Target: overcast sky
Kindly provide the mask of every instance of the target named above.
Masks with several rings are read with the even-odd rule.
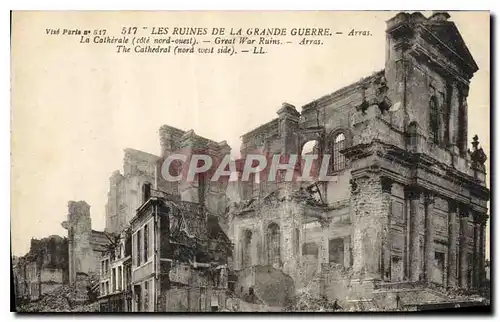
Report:
[[[155,154],[160,153],[158,129],[164,123],[186,130],[193,129],[198,134],[217,141],[226,140],[235,152],[240,150],[240,135],[277,116],[276,112],[284,101],[300,106],[384,68],[386,21],[397,12],[211,13],[74,13],[55,12],[51,13],[25,13],[13,19],[12,80],[12,247],[14,255],[21,255],[28,251],[31,237],[39,238],[54,234],[65,236],[66,232],[61,226],[67,215],[68,200],[84,200],[91,205],[92,228],[104,230],[104,213],[110,173],[122,169],[123,149],[130,147]],[[240,27],[325,27],[346,32],[353,28],[371,31],[372,37],[336,37],[325,41],[323,47],[293,45],[270,48],[267,55],[237,54],[233,56],[211,55],[182,56],[117,54],[111,45],[80,45],[76,36],[45,36],[45,28],[106,28],[109,34],[119,35],[122,26],[151,26]],[[469,98],[469,141],[477,133],[483,148],[489,157],[489,104],[490,98],[489,13],[451,12],[451,18],[457,25],[479,67],[471,82]]]

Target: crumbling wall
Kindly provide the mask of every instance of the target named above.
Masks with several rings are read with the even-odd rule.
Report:
[[[241,204],[238,208],[233,209],[234,212],[230,230],[233,233],[229,236],[235,245],[233,257],[236,261],[235,266],[236,270],[242,269],[242,252],[243,234],[247,231],[252,232],[252,257],[251,262],[254,265],[269,265],[268,250],[268,228],[273,223],[279,225],[280,261],[279,267],[287,274],[291,276],[295,275],[297,262],[299,257],[296,251],[295,240],[295,233],[296,229],[301,229],[302,225],[302,210],[301,205],[293,201],[284,201],[282,202],[272,199],[259,201],[253,200],[246,210],[246,203]]]
[[[217,311],[226,309],[226,295],[224,290],[218,290],[210,288],[204,288],[185,286],[177,286],[165,291],[162,295],[160,306],[161,306],[163,312],[210,312],[215,307]]]
[[[169,126],[163,125],[159,131],[162,154],[164,159],[173,154],[180,154],[187,157],[186,161],[183,165],[176,169],[171,165],[169,169],[170,175],[177,175],[182,174],[184,178],[179,182],[172,183],[166,181],[163,177],[159,178],[161,184],[164,191],[180,195],[182,201],[204,204],[207,209],[210,213],[220,217],[224,215],[228,206],[228,198],[226,195],[227,182],[220,180],[216,182],[210,180],[210,177],[197,175],[192,180],[186,180],[187,171],[190,163],[190,157],[194,154],[206,155],[211,157],[213,170],[219,165],[226,155],[230,155],[231,149],[226,141],[216,142],[196,134],[193,130],[185,131]],[[174,189],[168,189],[171,185]]]
[[[22,284],[18,286],[16,292],[19,292],[18,296],[28,296],[30,300],[35,300],[46,293],[68,281],[68,263],[67,240],[57,235],[53,235],[46,238],[40,239],[32,239],[29,252],[18,261],[15,272],[17,280]]]
[[[283,307],[286,303],[292,299],[295,293],[295,283],[289,275],[284,274],[282,270],[274,268],[268,265],[257,265],[245,269],[238,272],[238,279],[235,288],[235,294],[243,299],[248,298],[252,289],[256,297],[255,302],[258,303],[262,303],[268,306],[279,306]]]
[[[74,285],[60,285],[62,284],[47,285],[39,301],[17,306],[16,309],[19,312],[99,312],[98,303],[93,301],[89,296],[88,286],[91,285],[89,278],[86,274],[79,274],[77,277]]]
[[[63,282],[63,269],[59,269],[43,268],[41,272],[41,276],[40,276],[42,283],[45,282],[51,282],[57,284],[62,284]]]
[[[162,190],[168,192],[172,192],[169,185],[161,180],[160,157],[138,150],[128,148],[124,150],[123,174],[116,170],[110,177],[110,185],[106,207],[106,226],[105,231],[112,233],[120,233],[128,224],[135,215],[135,211],[143,204],[143,186],[148,183],[154,188],[155,182],[160,186],[160,180],[162,185]]]
[[[68,204],[68,220],[62,223],[63,227],[68,230],[68,248],[67,246],[68,261],[69,283],[74,285],[78,273],[91,274],[99,271],[101,254],[106,248],[109,241],[106,240],[103,232],[98,232],[91,229],[90,206],[84,201],[70,201]]]
[[[68,229],[69,272],[70,278],[70,283],[74,283],[77,272],[88,272],[92,267],[91,259],[93,255],[92,248],[90,243],[91,233],[91,229],[90,206],[84,201],[70,201],[68,204],[68,220],[62,224],[64,228]]]

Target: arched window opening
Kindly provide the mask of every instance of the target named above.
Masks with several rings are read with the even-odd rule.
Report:
[[[332,151],[332,167],[333,171],[339,171],[345,168],[345,157],[340,151],[344,149],[345,145],[345,137],[344,133],[339,133],[334,137]]]
[[[142,188],[143,198],[143,203],[147,201],[151,196],[151,184],[149,183],[145,183]]]
[[[302,176],[307,177],[316,177],[318,174],[315,165],[321,157],[319,155],[319,144],[318,140],[311,140],[303,144],[300,153],[300,157],[297,163],[298,166],[297,171],[299,171]],[[304,173],[307,157],[308,156],[313,156],[316,155],[316,158],[312,160],[313,166],[310,166],[308,172]],[[312,161],[307,161],[310,162]]]
[[[432,96],[429,103],[429,114],[430,135],[434,143],[437,144],[439,143],[440,118],[438,104],[436,96]]]
[[[276,266],[280,266],[280,229],[279,225],[275,223],[271,223],[268,227],[267,231],[268,251],[268,259],[269,265]]]
[[[244,231],[243,236],[243,245],[242,264],[243,268],[250,267],[251,265],[251,252],[252,232],[248,229]]]
[[[301,156],[318,153],[318,144],[317,140],[312,140],[305,143],[302,148],[301,155]]]

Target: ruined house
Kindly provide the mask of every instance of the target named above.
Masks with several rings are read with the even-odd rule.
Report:
[[[153,189],[131,222],[132,244],[132,275],[131,279],[132,297],[132,311],[139,312],[170,311],[186,311],[197,312],[218,310],[225,307],[228,284],[228,262],[232,249],[231,242],[219,226],[217,217],[206,212],[202,204],[179,200],[175,196]]]
[[[37,300],[45,294],[49,293],[58,287],[68,282],[68,259],[67,246],[68,244],[66,239],[56,235],[53,235],[46,238],[38,239],[32,238],[29,252],[24,256],[17,258],[13,266],[13,274],[15,285],[15,292],[18,303]]]
[[[130,229],[125,229],[119,234],[111,234],[112,243],[111,241],[108,251],[102,254],[101,260],[99,284],[99,296],[100,312],[127,312],[132,311],[132,296],[130,284],[131,282],[131,258],[132,250]]]
[[[368,301],[380,309],[393,309],[397,306],[451,301],[448,295],[435,289],[455,288],[474,289],[484,280],[485,230],[488,212],[489,191],[486,186],[485,167],[486,156],[475,136],[469,150],[467,95],[471,78],[478,68],[459,32],[447,13],[437,12],[428,18],[419,13],[400,13],[387,22],[385,68],[357,82],[302,106],[300,112],[290,104],[283,104],[276,118],[243,136],[241,156],[261,150],[273,154],[305,154],[308,147],[317,153],[332,155],[328,173],[334,179],[317,183],[277,182],[240,182],[241,202],[232,207],[229,234],[234,243],[234,268],[238,270],[241,289],[252,287],[266,302],[277,302],[269,294],[269,270],[280,270],[292,279],[291,285],[297,290],[306,288],[331,300],[339,299],[343,307],[358,302]]]

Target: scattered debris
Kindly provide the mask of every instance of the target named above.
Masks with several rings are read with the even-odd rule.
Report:
[[[77,279],[74,286],[66,285],[61,286],[46,294],[42,295],[41,299],[17,307],[17,312],[99,312],[99,306],[98,302],[91,303],[91,298],[89,292],[89,288],[95,277],[91,276],[84,276],[86,277]]]
[[[292,302],[288,304],[285,310],[288,312],[330,312],[341,311],[343,308],[338,305],[337,301],[329,301],[326,297],[314,295],[307,291],[303,291],[296,295]]]

